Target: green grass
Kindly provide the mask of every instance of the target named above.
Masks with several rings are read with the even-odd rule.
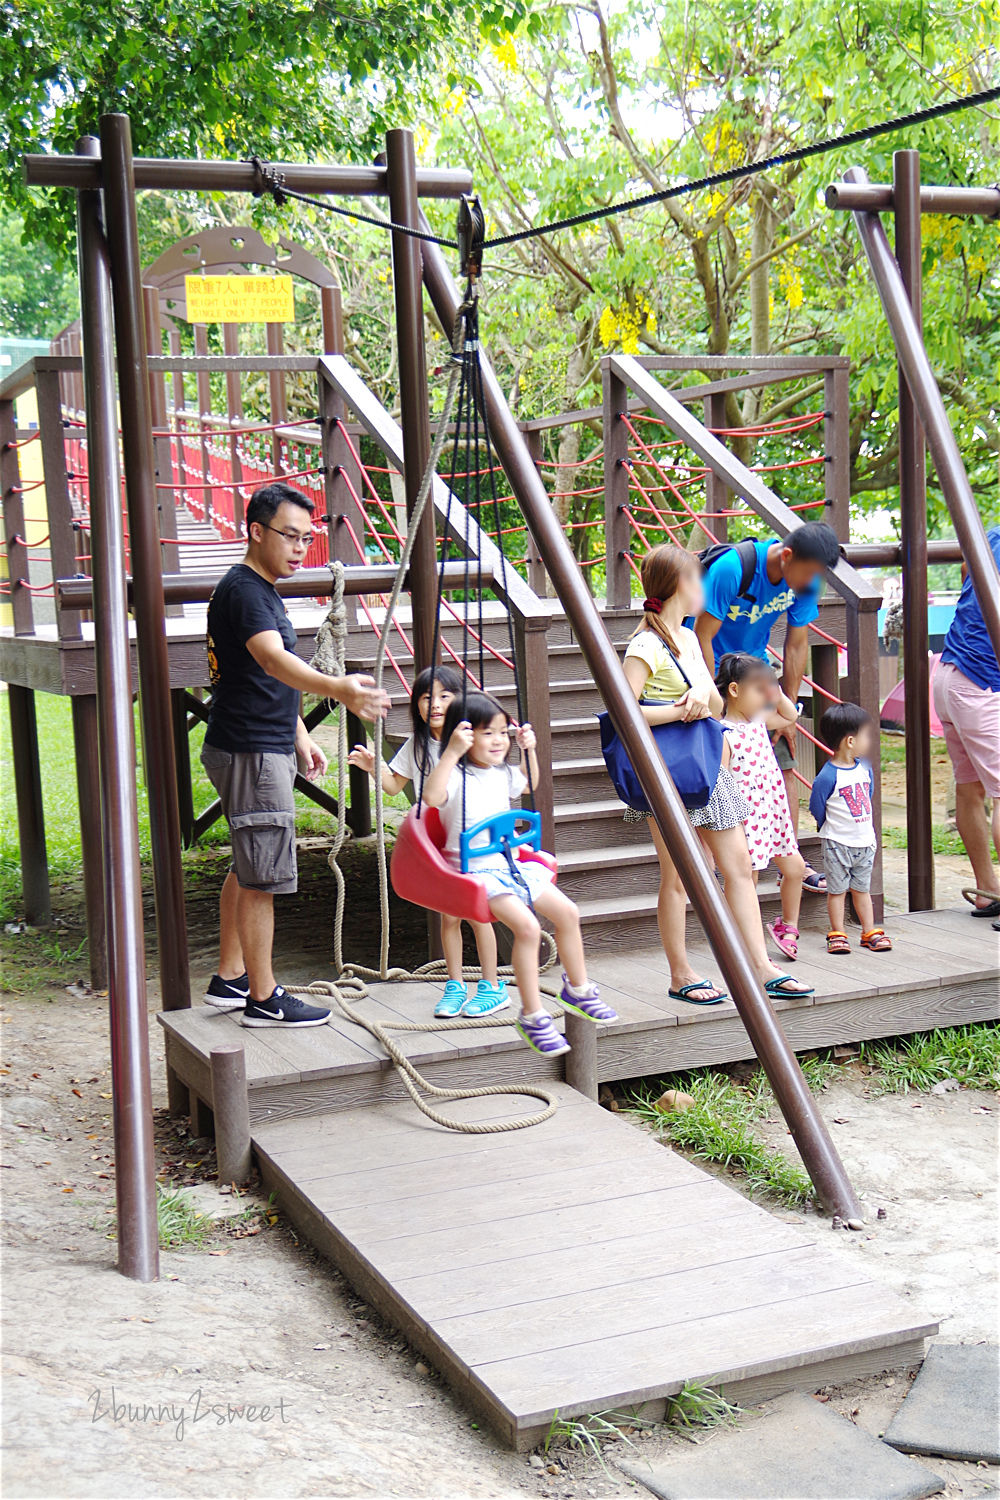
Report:
[[[584,1457],[596,1459],[606,1473],[611,1474],[604,1459],[603,1446],[605,1442],[623,1442],[634,1448],[627,1430],[648,1427],[654,1425],[636,1414],[621,1410],[608,1410],[573,1419],[563,1419],[557,1409],[542,1446],[547,1455],[554,1446],[565,1446]]]
[[[964,846],[957,832],[943,824],[932,824],[932,849],[935,854],[965,856]],[[883,828],[883,847],[903,850],[908,847],[908,838],[906,826],[886,824]]]
[[[668,1398],[666,1417],[668,1423],[689,1428],[696,1427],[703,1428],[726,1424],[734,1424],[742,1413],[742,1408],[727,1400],[722,1392],[700,1382],[693,1381],[686,1383],[676,1395]]]
[[[875,1070],[874,1081],[879,1092],[927,1091],[940,1081],[953,1080],[962,1087],[994,1090],[1000,1087],[1000,1025],[988,1022],[931,1031],[903,1038],[861,1043],[860,1060]]]
[[[159,1246],[164,1249],[175,1249],[180,1247],[203,1248],[215,1231],[216,1226],[212,1218],[195,1209],[188,1195],[182,1191],[169,1188],[157,1187],[157,1213]]]
[[[753,1122],[772,1113],[776,1104],[759,1069],[745,1089],[722,1074],[710,1072],[696,1072],[634,1085],[626,1090],[626,1111],[696,1159],[715,1163],[742,1180],[753,1194],[762,1194],[795,1207],[812,1201],[815,1193],[805,1173],[778,1151],[768,1148],[752,1129]],[[668,1085],[691,1095],[695,1105],[681,1113],[661,1113],[654,1104]]]

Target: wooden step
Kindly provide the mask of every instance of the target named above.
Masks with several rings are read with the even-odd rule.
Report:
[[[568,851],[582,849],[598,850],[624,843],[649,843],[650,835],[645,823],[626,823],[623,818],[624,806],[614,795],[582,802],[559,804],[554,809],[556,836],[556,853],[561,856]]]
[[[559,853],[559,886],[573,901],[624,895],[655,895],[659,884],[659,867],[655,849],[647,834],[645,840],[594,849],[582,848]]]
[[[580,912],[585,944],[588,949],[615,948],[620,951],[658,944],[659,938],[656,920],[657,888],[630,894],[603,894],[607,887],[600,873],[594,871],[592,894],[575,897]],[[801,931],[825,932],[827,927],[826,901],[820,895],[803,896],[799,925]],[[766,872],[758,887],[758,898],[763,922],[772,922],[781,914],[780,893],[773,872]],[[692,905],[688,901],[686,909],[686,935],[689,942],[704,941],[704,933]],[[781,957],[769,942],[769,951],[776,962]],[[565,861],[560,858],[560,886]]]
[[[554,799],[557,805],[580,804],[607,795],[610,783],[603,758],[597,754],[592,756],[554,757],[553,764]]]
[[[553,748],[553,763],[600,753],[600,730],[596,713],[552,718],[551,725]]]

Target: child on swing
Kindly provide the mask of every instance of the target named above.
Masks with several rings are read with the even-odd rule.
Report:
[[[781,952],[791,961],[797,958],[799,932],[798,923],[806,865],[798,847],[783,776],[772,747],[770,735],[796,724],[797,708],[783,692],[771,667],[760,657],[736,651],[722,656],[715,682],[723,701],[723,724],[731,751],[730,770],[751,808],[745,826],[754,882],[772,860],[781,873],[781,915],[766,927]]]
[[[512,961],[522,1004],[516,1027],[526,1044],[545,1057],[556,1057],[571,1049],[542,1006],[538,974],[541,915],[554,925],[558,953],[565,966],[561,999],[562,1006],[595,1021],[615,1021],[618,1015],[600,999],[597,987],[588,979],[577,907],[552,883],[550,872],[537,861],[508,861],[501,855],[473,855],[467,871],[485,885],[491,912],[511,930],[514,939]],[[445,856],[456,868],[461,868],[461,832],[510,809],[512,800],[520,798],[530,783],[519,767],[510,764],[510,720],[499,704],[485,693],[470,693],[464,701],[455,696],[447,710],[440,738],[444,748],[424,784],[423,796],[428,805],[438,808],[446,833]],[[528,767],[531,784],[537,784],[540,775],[533,729],[526,723],[515,730],[515,738]]]
[[[462,678],[456,670],[444,666],[424,669],[414,680],[410,701],[412,732],[389,763],[382,766],[382,790],[388,795],[398,795],[410,784],[417,786],[433,769],[440,757],[442,731],[448,706],[462,691]],[[483,976],[471,1000],[463,975],[463,945],[460,919],[447,914],[441,914],[441,941],[448,977],[443,993],[434,1010],[435,1018],[450,1018],[462,1015],[481,1017],[509,1005],[507,985],[498,978],[497,942],[492,924],[471,922]],[[357,745],[349,752],[349,764],[375,776],[375,754],[368,745]]]

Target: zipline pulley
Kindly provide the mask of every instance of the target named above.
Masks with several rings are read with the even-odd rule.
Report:
[[[459,200],[456,235],[458,245],[461,275],[473,282],[482,272],[483,243],[485,239],[485,217],[479,197],[474,194],[462,194]]]

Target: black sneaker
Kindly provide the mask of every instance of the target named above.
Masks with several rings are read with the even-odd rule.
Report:
[[[215,973],[210,981],[204,996],[205,1002],[215,1008],[225,1011],[243,1009],[249,997],[250,985],[248,976],[245,971],[243,975],[233,980],[225,980]]]
[[[289,994],[282,985],[277,985],[266,1002],[257,1002],[248,997],[241,1025],[249,1027],[302,1026],[317,1026],[327,1023],[330,1013],[329,1009],[314,1007]]]

